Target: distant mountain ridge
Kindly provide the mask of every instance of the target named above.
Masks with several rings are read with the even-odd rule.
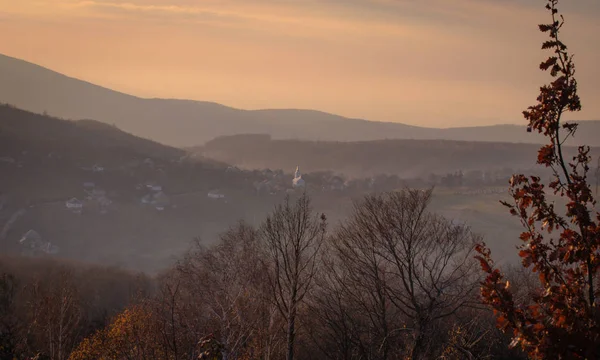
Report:
[[[397,123],[352,119],[313,110],[278,109],[270,110],[241,110],[210,102],[167,99],[145,99],[122,93],[69,77],[26,61],[0,55],[0,102],[11,104],[26,110],[71,119],[93,119],[116,126],[135,135],[173,146],[189,146],[198,145],[220,136],[253,133],[266,133],[277,139],[289,139],[335,141],[360,141],[390,139],[432,139],[478,141],[537,143],[542,141],[542,136],[525,132],[525,126],[505,125],[441,129],[420,127]],[[574,145],[585,144],[600,146],[600,121],[583,121],[576,138],[568,144]]]

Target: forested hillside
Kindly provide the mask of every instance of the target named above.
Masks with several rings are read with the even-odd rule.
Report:
[[[535,166],[536,161],[535,152],[538,146],[533,144],[526,144],[432,140],[390,140],[355,142],[302,141],[298,140],[276,140],[266,135],[241,135],[214,139],[202,147],[192,148],[192,152],[217,160],[247,168],[284,168],[296,164],[307,171],[330,171],[356,177],[369,176],[380,174],[394,174],[404,178],[420,177],[426,180],[430,174],[441,175],[458,171],[497,171],[504,169],[507,175],[518,169],[529,169]],[[567,147],[565,151],[568,157],[575,153],[576,149]],[[596,148],[591,153],[596,154]]]

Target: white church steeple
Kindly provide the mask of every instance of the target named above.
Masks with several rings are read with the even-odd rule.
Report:
[[[293,182],[293,184],[292,184],[294,188],[303,187],[305,186],[305,182],[302,178],[302,176],[299,169],[299,166],[297,166],[294,177]]]

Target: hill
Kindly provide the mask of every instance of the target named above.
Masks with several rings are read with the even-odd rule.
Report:
[[[0,108],[0,218],[0,253],[59,257],[153,272],[162,269],[189,247],[191,242],[198,237],[208,244],[230,226],[241,220],[256,224],[291,190],[292,176],[279,171],[243,171],[220,162],[189,154],[182,150],[131,135],[113,126],[91,120],[70,121],[37,114],[2,104]],[[315,199],[315,207],[327,213],[332,222],[339,218],[349,203],[350,195],[333,194],[320,194]],[[257,192],[257,185],[268,185],[268,192]]]
[[[185,155],[183,150],[167,146],[135,136],[120,130],[116,127],[92,120],[69,121],[37,114],[22,110],[9,105],[0,105],[0,148],[6,156],[17,155],[18,150],[39,151],[46,149],[50,149],[55,152],[62,152],[64,156],[72,157],[72,159],[82,158],[90,159],[104,163],[117,163],[146,156],[167,161],[176,160]]]
[[[230,225],[252,213],[262,214],[271,209],[273,203],[252,198],[254,173],[248,172],[230,172],[225,164],[197,157],[192,160],[183,150],[170,147],[131,135],[111,126],[91,120],[69,121],[32,113],[7,106],[0,106],[0,223],[0,253],[54,254],[60,257],[151,271],[164,267],[176,255],[186,249],[194,238],[201,237],[209,241]],[[227,197],[217,200],[207,197],[209,191],[218,190]]]
[[[393,174],[405,178],[419,177],[426,178],[431,174],[442,175],[459,171],[504,171],[509,175],[514,170],[532,168],[535,164],[535,155],[539,146],[534,144],[526,144],[437,140],[387,140],[356,142],[331,142],[319,141],[275,140],[267,135],[239,135],[214,139],[202,147],[193,148],[192,151],[207,157],[246,168],[279,168],[290,169],[298,165],[305,171],[331,171],[355,177],[373,176],[380,174]],[[575,148],[566,148],[567,154],[573,153]],[[595,148],[591,154],[597,153]]]
[[[442,129],[427,128],[395,123],[390,123],[353,119],[311,110],[280,109],[260,110],[241,110],[210,102],[166,99],[144,99],[118,92],[75,79],[22,60],[0,55],[0,102],[9,103],[21,108],[38,113],[46,112],[55,116],[72,119],[95,119],[109,124],[113,124],[130,133],[174,146],[189,146],[198,145],[219,136],[252,133],[265,133],[279,139],[293,139],[335,141],[359,141],[389,139],[436,139],[478,141],[539,142],[541,137],[526,133],[524,126],[506,125]],[[600,121],[587,121],[582,123],[581,134],[577,141],[591,145],[600,145]]]
[[[484,234],[500,257],[512,252],[506,245],[516,243],[519,228],[496,201],[505,196],[506,173],[499,172],[484,181],[444,185],[441,179],[400,179],[396,177],[377,176],[372,179],[351,179],[308,171],[312,162],[328,170],[357,170],[366,174],[387,168],[374,160],[388,153],[387,166],[425,163],[436,171],[448,169],[457,164],[451,157],[462,152],[483,153],[476,164],[491,164],[492,147],[487,155],[477,146],[481,145],[511,149],[511,144],[409,141],[380,141],[360,143],[333,143],[271,140],[268,136],[238,136],[218,139],[208,144],[207,148],[236,145],[238,151],[251,152],[272,162],[267,153],[278,154],[281,166],[272,163],[272,170],[241,170],[223,163],[131,135],[111,126],[93,121],[69,121],[36,114],[6,106],[0,106],[0,247],[0,253],[58,257],[153,272],[162,269],[188,248],[194,237],[210,243],[223,231],[241,219],[256,225],[291,191],[292,177],[290,173],[296,162],[310,160],[303,174],[316,211],[326,213],[332,227],[347,215],[353,200],[373,191],[388,191],[404,186],[422,187],[438,184],[432,209],[459,221],[465,221]],[[370,170],[360,169],[370,162],[373,166]],[[254,143],[255,148],[242,148]],[[401,154],[400,158],[392,156],[397,152]],[[378,149],[369,153],[368,148]]]

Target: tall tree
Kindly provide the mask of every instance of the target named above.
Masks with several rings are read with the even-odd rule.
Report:
[[[478,248],[481,265],[487,276],[481,287],[482,300],[495,310],[499,327],[513,336],[512,346],[521,346],[532,358],[579,359],[600,358],[600,322],[598,280],[600,265],[600,219],[587,177],[590,162],[589,147],[580,146],[576,155],[569,162],[564,158],[563,145],[566,139],[573,136],[578,128],[576,123],[563,121],[565,113],[581,110],[573,58],[559,35],[564,25],[564,18],[557,10],[558,0],[548,0],[546,6],[551,16],[551,23],[539,25],[539,30],[550,37],[541,47],[553,53],[539,65],[541,70],[550,72],[552,82],[541,87],[538,103],[524,111],[524,117],[529,123],[528,131],[536,131],[547,137],[548,143],[539,149],[537,163],[552,169],[554,179],[546,186],[537,176],[514,175],[509,183],[513,201],[504,203],[513,215],[519,218],[525,229],[520,236],[522,243],[519,254],[523,266],[538,275],[537,288],[533,296],[524,301],[516,300],[509,282],[495,266],[488,248],[483,244]],[[566,208],[562,211],[555,208],[554,201],[556,197],[566,201]]]
[[[29,287],[31,298],[28,307],[28,313],[30,317],[31,331],[37,345],[49,359],[56,360],[65,360],[81,338],[80,326],[83,316],[80,297],[73,272],[67,268],[59,270],[59,275],[50,283],[44,283],[37,278]]]
[[[3,272],[0,276],[0,358],[20,358],[20,353],[19,349],[22,345],[21,333],[20,329],[22,326],[16,313],[16,307],[18,286],[17,279],[11,274]]]
[[[336,268],[331,273],[341,272],[345,275],[339,279],[343,290],[342,294],[349,305],[349,311],[355,324],[351,327],[354,331],[358,330],[363,333],[354,334],[355,341],[361,342],[359,349],[363,350],[365,358],[388,360],[393,341],[394,329],[399,324],[394,322],[396,317],[388,295],[390,264],[387,260],[384,253],[381,240],[377,233],[378,224],[371,222],[375,219],[364,213],[366,203],[373,198],[367,198],[364,202],[357,204],[354,216],[349,219],[341,225],[331,239],[331,246],[333,255],[337,261]]]
[[[270,344],[268,340],[270,317],[276,311],[268,311],[273,307],[267,300],[267,284],[262,258],[259,234],[256,228],[241,222],[220,236],[220,243],[208,249],[201,248],[189,253],[185,260],[178,265],[174,275],[181,281],[184,294],[189,293],[200,303],[206,316],[205,322],[217,341],[222,345],[222,359],[241,358],[251,351],[262,358],[268,358]],[[249,344],[255,345],[251,350]]]
[[[303,301],[305,296],[313,284],[313,280],[317,269],[317,258],[326,233],[326,220],[325,215],[318,216],[313,213],[308,195],[304,193],[293,204],[287,196],[283,205],[279,205],[267,218],[261,229],[262,236],[266,247],[267,265],[269,269],[269,283],[275,304],[287,323],[287,360],[293,360],[294,354],[298,308]]]
[[[405,319],[405,328],[386,329],[387,338],[397,331],[409,331],[415,336],[407,351],[411,359],[430,359],[433,355],[429,350],[436,322],[451,316],[473,299],[476,282],[472,272],[473,267],[472,254],[475,242],[480,240],[465,225],[453,223],[427,211],[433,191],[407,190],[387,194],[368,196],[355,207],[354,217],[341,229],[340,248],[353,257],[346,255],[349,262],[354,256],[366,262],[364,269],[372,268],[371,274],[364,274],[378,281],[384,288],[387,299]]]

